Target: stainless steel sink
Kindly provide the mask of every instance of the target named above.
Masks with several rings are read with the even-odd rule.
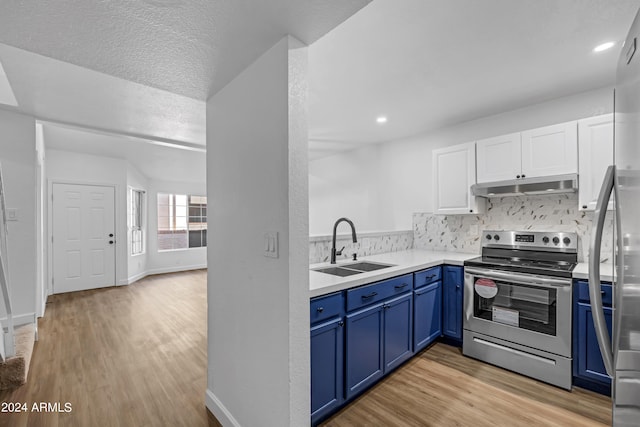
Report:
[[[373,271],[391,267],[395,265],[369,262],[356,262],[358,263],[345,264],[345,265],[325,267],[314,269],[312,270],[318,272],[344,277],[371,271]]]
[[[354,263],[346,265],[340,267],[366,272],[373,271],[386,268],[393,266],[393,265],[368,262],[357,262],[359,263]]]

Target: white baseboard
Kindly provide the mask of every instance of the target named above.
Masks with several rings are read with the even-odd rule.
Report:
[[[142,272],[131,276],[127,279],[125,284],[129,285],[147,276],[148,274],[148,272],[144,271]]]
[[[207,264],[198,264],[200,265],[180,266],[167,267],[161,268],[148,270],[130,277],[128,279],[126,284],[131,284],[149,275],[162,274],[177,272],[194,270],[203,269],[207,269]]]
[[[33,313],[26,313],[18,315],[13,315],[13,320],[14,326],[18,326],[35,322],[35,313],[31,312]],[[3,317],[1,318],[0,319],[0,323],[2,324],[6,324],[7,318],[8,317]]]
[[[211,390],[207,389],[205,395],[205,402],[206,406],[209,410],[223,426],[234,426],[240,427],[240,425],[237,421],[232,415],[214,394]]]

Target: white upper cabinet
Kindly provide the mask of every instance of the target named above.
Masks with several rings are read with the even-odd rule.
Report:
[[[577,140],[577,128],[576,121],[539,128],[522,132],[522,176],[527,178],[556,175],[577,173],[577,157],[578,153]]]
[[[578,121],[579,155],[579,210],[594,210],[607,167],[614,163],[614,147],[613,114],[608,114]],[[607,209],[613,209],[611,201]]]
[[[480,140],[476,142],[477,156],[477,182],[480,183],[510,180],[519,178],[521,174],[521,133],[514,133],[512,134]]]
[[[473,197],[470,188],[475,183],[476,173],[476,161],[475,142],[434,150],[432,155],[434,188],[434,214],[474,214],[484,212],[485,199]]]

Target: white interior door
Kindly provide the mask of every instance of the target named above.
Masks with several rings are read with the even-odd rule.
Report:
[[[53,183],[53,290],[55,294],[110,286],[115,286],[115,202],[114,187]]]

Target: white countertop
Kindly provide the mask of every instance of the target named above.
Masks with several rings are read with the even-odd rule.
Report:
[[[369,261],[390,264],[395,266],[380,270],[344,277],[336,276],[315,271],[313,269],[332,266],[328,263],[311,264],[309,272],[310,292],[310,298],[335,292],[417,271],[431,267],[444,264],[462,266],[464,261],[479,256],[478,254],[412,249],[413,250],[385,253],[359,258],[358,261]],[[611,282],[614,278],[614,267],[611,262],[600,263],[601,280]],[[572,275],[573,279],[588,279],[588,263],[584,262],[576,265]],[[340,260],[335,266],[354,263],[350,260]]]
[[[600,263],[600,280],[604,281],[613,282],[615,273],[614,265],[610,262]],[[574,268],[572,276],[576,279],[588,279],[589,269],[588,262],[584,262],[576,265],[576,267]]]
[[[310,293],[310,298],[335,292],[417,271],[442,264],[457,265],[462,266],[464,261],[479,256],[478,254],[461,253],[441,251],[432,251],[414,249],[410,250],[386,253],[359,258],[358,261],[370,261],[395,265],[384,269],[345,277],[341,277],[315,271],[311,269],[332,266],[328,263],[311,264],[309,273]],[[333,266],[354,263],[350,260],[342,260]]]

